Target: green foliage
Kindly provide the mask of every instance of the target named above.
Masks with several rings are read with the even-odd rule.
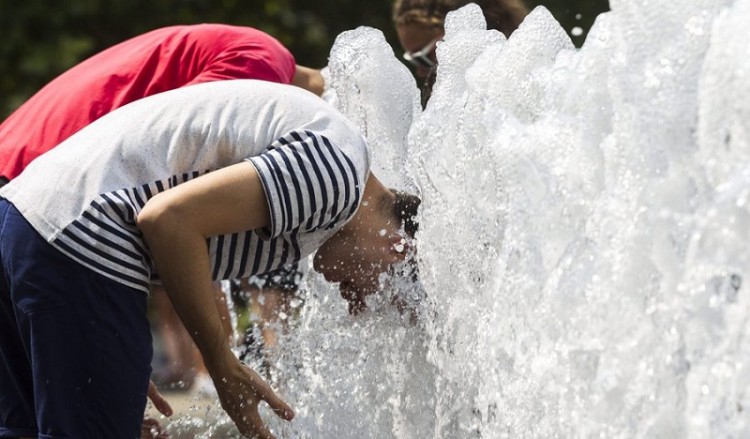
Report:
[[[302,0],[70,0],[55,2],[48,0],[0,0],[0,28],[4,31],[0,43],[0,118],[3,118],[51,79],[92,54],[133,36],[166,25],[215,22],[251,26],[261,29],[276,37],[292,51],[300,64],[316,67],[324,66],[335,36],[343,31],[364,25],[381,29],[390,43],[397,48],[398,44],[390,19],[391,0],[364,1],[354,0],[318,0],[314,2]],[[528,5],[545,4],[569,32],[576,25],[587,30],[597,13],[607,9],[606,0],[535,0]],[[584,40],[582,36],[573,38],[578,45]],[[581,19],[574,18],[580,12]]]

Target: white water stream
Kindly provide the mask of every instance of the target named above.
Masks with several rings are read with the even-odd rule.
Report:
[[[412,325],[384,299],[373,298],[370,312],[352,319],[337,291],[313,273],[307,278],[307,301],[284,341],[276,364],[280,391],[298,412],[293,424],[271,421],[280,438],[549,438],[557,437],[656,438],[750,437],[750,291],[750,0],[610,0],[611,12],[600,15],[579,50],[545,8],[536,8],[509,40],[496,31],[487,31],[480,11],[472,5],[448,16],[445,40],[438,45],[439,74],[429,106],[422,113],[415,82],[377,30],[362,28],[340,35],[330,55],[328,98],[360,126],[372,144],[376,174],[392,186],[418,191],[422,198],[418,252],[422,288],[400,287],[416,305],[418,319]]]

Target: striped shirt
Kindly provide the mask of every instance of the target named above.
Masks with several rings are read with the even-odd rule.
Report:
[[[267,198],[271,220],[269,228],[207,238],[207,243],[214,279],[231,279],[267,272],[311,254],[353,216],[361,200],[369,166],[369,154],[364,139],[344,117],[314,95],[294,87],[249,80],[235,80],[190,86],[136,101],[96,121],[29,165],[25,171],[0,191],[0,196],[11,201],[42,236],[65,254],[93,270],[142,292],[159,278],[136,223],[137,215],[151,196],[212,171],[246,160],[255,165]]]

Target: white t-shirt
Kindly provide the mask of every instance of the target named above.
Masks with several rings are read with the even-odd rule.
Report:
[[[360,203],[370,164],[369,150],[358,129],[320,98],[297,87],[252,80],[216,81],[173,90],[135,101],[99,119],[30,164],[21,175],[0,190],[0,196],[9,200],[48,242],[73,259],[95,271],[128,286],[147,292],[151,283],[159,279],[135,221],[140,210],[151,196],[214,170],[247,160],[257,168],[269,205],[272,225],[265,229],[208,238],[208,244],[214,279],[230,279],[268,272],[312,253],[352,217]]]

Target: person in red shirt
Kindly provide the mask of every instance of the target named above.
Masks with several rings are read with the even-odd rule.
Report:
[[[40,90],[8,117],[0,126],[0,177],[7,182],[16,177],[33,160],[93,121],[115,109],[141,98],[188,85],[219,80],[238,79],[257,79],[300,86],[321,95],[323,88],[323,81],[318,70],[297,66],[293,56],[278,40],[255,28],[215,24],[201,24],[166,27],[143,34],[104,50],[63,73]]]

